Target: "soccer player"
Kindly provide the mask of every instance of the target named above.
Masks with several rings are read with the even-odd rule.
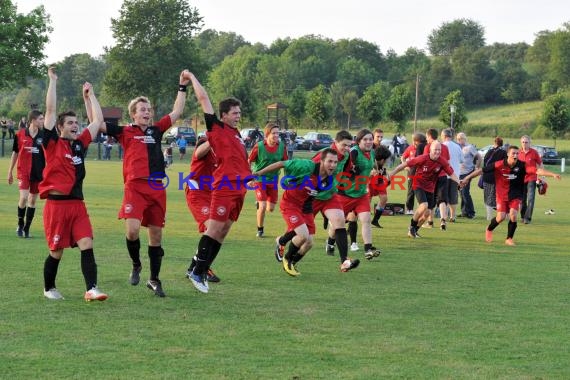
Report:
[[[434,206],[429,212],[426,225],[423,227],[429,228],[433,228],[435,211],[435,207],[437,206],[439,210],[440,218],[445,220],[447,216],[447,210],[448,196],[447,177],[445,173],[441,171],[438,178],[434,192],[435,201]],[[431,128],[426,131],[427,143],[424,148],[423,154],[429,154],[431,145],[434,141],[438,141],[438,130]],[[450,158],[449,150],[446,145],[442,144],[440,155],[449,162]]]
[[[328,222],[328,238],[325,244],[325,251],[328,255],[334,253],[334,249],[335,241],[338,246],[341,263],[344,263],[348,258],[348,239],[343,208],[338,195],[338,175],[343,169],[349,157],[349,151],[352,144],[352,136],[348,131],[342,130],[336,134],[333,144],[329,148],[337,153],[338,162],[333,179],[333,186],[317,194],[313,203],[313,212],[315,215],[320,212]],[[313,162],[317,163],[321,161],[321,151],[316,154],[313,158]]]
[[[441,156],[442,152],[442,144],[435,140],[430,145],[430,153],[421,155],[402,163],[396,167],[388,174],[390,178],[406,167],[415,167],[415,174],[413,183],[413,187],[418,206],[411,219],[408,236],[414,238],[420,238],[418,231],[424,222],[428,218],[431,209],[435,206],[434,192],[439,179],[441,177],[440,172],[446,173],[454,181],[459,185],[459,179],[454,173],[447,160]]]
[[[123,127],[107,124],[106,133],[116,138],[124,149],[123,169],[124,189],[124,196],[121,208],[119,212],[119,218],[126,220],[126,244],[129,255],[132,261],[132,270],[130,276],[130,285],[138,285],[142,268],[140,257],[140,243],[139,234],[141,225],[148,228],[148,253],[150,264],[150,274],[147,286],[157,297],[166,297],[159,277],[164,250],[161,245],[166,211],[166,192],[161,179],[165,177],[165,168],[161,145],[162,136],[178,119],[182,115],[186,98],[187,85],[190,80],[190,73],[185,69],[180,75],[177,96],[172,111],[160,119],[156,124],[152,125],[153,109],[148,98],[140,96],[130,101],[128,108],[133,123]]]
[[[285,180],[284,185],[285,189],[280,204],[281,213],[288,227],[288,232],[294,231],[295,235],[290,242],[287,252],[282,259],[282,264],[286,273],[292,276],[297,276],[301,273],[295,267],[312,247],[314,235],[316,231],[313,210],[315,196],[331,187],[335,182],[333,177],[338,163],[338,155],[336,151],[330,148],[325,148],[320,155],[320,162],[302,159],[283,161],[272,164],[258,172],[254,172],[254,175],[262,175],[267,172],[284,168]],[[340,270],[346,272],[359,266],[359,260],[351,260],[347,258],[341,263]]]
[[[46,109],[43,144],[46,163],[44,179],[39,185],[40,197],[47,200],[43,212],[43,219],[46,238],[50,252],[44,263],[44,296],[49,299],[58,300],[63,298],[55,284],[59,264],[65,248],[77,246],[81,251],[81,267],[87,290],[84,295],[85,301],[103,301],[109,297],[100,291],[97,286],[97,269],[93,249],[93,235],[92,228],[83,199],[82,187],[85,176],[85,153],[91,141],[96,138],[103,120],[102,112],[91,85],[87,82],[83,86],[84,99],[90,100],[86,103],[93,120],[82,133],[78,134],[79,125],[75,113],[69,111],[58,115],[56,129],[56,88],[57,76],[52,67],[48,70],[49,82],[46,100]]]
[[[202,137],[198,141],[191,159],[189,182],[186,183],[185,193],[187,205],[195,220],[198,225],[198,230],[200,234],[205,232],[210,213],[210,203],[212,190],[210,181],[214,169],[217,165],[216,157],[212,150],[206,137]],[[207,272],[207,280],[210,282],[220,282],[219,278],[210,267]],[[190,279],[191,273],[196,265],[197,257],[194,256],[185,276]]]
[[[350,157],[346,164],[342,175],[344,177],[339,185],[339,199],[346,217],[351,212],[355,212],[362,225],[362,236],[364,243],[365,258],[369,260],[380,255],[380,251],[372,245],[372,239],[370,207],[370,198],[368,190],[369,177],[375,166],[375,159],[372,153],[373,141],[373,135],[371,131],[367,129],[363,129],[358,132],[355,139],[356,145],[350,149]]]
[[[249,155],[248,160],[252,167],[252,171],[258,171],[275,162],[284,161],[288,159],[287,151],[284,142],[280,141],[279,128],[275,123],[267,123],[264,129],[265,139],[254,145]],[[277,183],[279,175],[279,171],[266,173],[263,178],[257,178],[258,185],[255,190],[257,205],[257,232],[256,236],[260,238],[264,236],[264,223],[266,211],[273,212],[278,199],[278,187]]]
[[[373,151],[375,158],[375,165],[372,178],[376,177],[375,181],[375,185],[371,183],[369,186],[370,199],[377,195],[379,199],[378,203],[374,208],[374,216],[370,224],[378,228],[383,228],[379,223],[381,217],[388,200],[387,191],[387,184],[385,183],[386,171],[385,165],[392,155],[389,148],[379,144]]]
[[[211,198],[209,219],[207,227],[198,244],[197,263],[190,275],[191,282],[199,292],[208,293],[207,271],[217,257],[225,238],[229,232],[233,223],[237,221],[242,208],[246,192],[245,184],[252,178],[244,142],[237,128],[241,115],[241,103],[236,98],[228,98],[220,102],[219,107],[220,120],[215,114],[207,93],[195,76],[190,74],[191,80],[196,97],[204,113],[207,130],[207,135],[210,146],[216,156],[217,164],[213,172],[212,194]]]
[[[45,159],[42,147],[43,137],[44,116],[39,110],[31,110],[28,115],[29,127],[21,129],[17,132],[13,142],[13,149],[8,174],[8,182],[11,186],[13,182],[13,170],[17,162],[17,175],[19,191],[18,212],[17,210],[18,222],[18,226],[16,232],[18,237],[30,238],[30,227],[35,214],[36,206],[36,202],[39,192],[39,184],[43,178],[43,170],[45,166]]]
[[[507,159],[496,161],[476,170],[464,178],[461,182],[462,187],[471,179],[483,173],[494,173],[496,189],[496,209],[497,213],[496,217],[492,219],[485,232],[485,238],[487,242],[492,242],[494,229],[509,216],[507,235],[505,244],[511,246],[516,245],[513,239],[517,226],[517,215],[522,201],[525,184],[525,177],[529,174],[544,176],[550,176],[559,180],[561,179],[560,175],[551,172],[544,169],[533,166],[527,167],[520,157],[519,147],[511,145],[507,151]]]
[[[520,140],[521,144],[521,148],[519,151],[519,160],[525,163],[527,170],[527,174],[524,180],[525,186],[524,186],[520,212],[524,224],[530,224],[532,217],[534,206],[536,191],[536,182],[538,178],[536,173],[533,172],[538,168],[543,168],[542,160],[538,152],[530,145],[531,141],[530,137],[526,135],[523,135]]]

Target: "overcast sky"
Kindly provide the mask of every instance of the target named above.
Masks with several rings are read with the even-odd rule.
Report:
[[[570,21],[570,2],[566,0],[504,0],[450,1],[437,0],[423,1],[395,1],[363,0],[336,1],[326,0],[289,0],[283,1],[241,0],[188,0],[203,18],[204,28],[237,33],[252,43],[260,42],[268,46],[278,38],[296,38],[309,34],[321,35],[336,40],[343,38],[359,38],[377,44],[384,54],[390,48],[401,54],[410,46],[426,50],[427,36],[444,22],[460,18],[473,19],[484,27],[487,45],[496,42],[512,43],[523,42],[532,43],[538,31],[560,29],[564,22]],[[42,4],[51,16],[53,31],[45,51],[48,63],[56,62],[72,54],[85,52],[95,56],[102,54],[104,46],[113,46],[114,42],[110,28],[112,18],[117,18],[123,0],[11,0],[17,5],[19,13],[25,13]]]

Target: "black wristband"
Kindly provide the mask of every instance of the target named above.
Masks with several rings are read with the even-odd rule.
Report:
[[[187,85],[179,84],[179,86],[178,91],[181,92],[187,92]]]

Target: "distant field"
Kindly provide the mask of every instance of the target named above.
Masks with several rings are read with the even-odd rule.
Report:
[[[478,215],[475,220],[459,220],[445,231],[421,229],[422,239],[411,240],[406,235],[409,216],[384,216],[381,220],[384,229],[373,229],[374,243],[384,251],[382,256],[368,263],[360,250],[352,255],[364,261],[356,271],[340,274],[337,259],[325,255],[323,247],[325,236],[318,216],[316,245],[299,267],[302,274],[298,279],[287,276],[273,257],[273,238],[285,230],[279,212],[267,216],[266,239],[255,239],[255,210],[253,193],[248,194],[240,219],[231,231],[214,266],[222,281],[206,295],[198,294],[183,276],[200,237],[177,185],[178,173],[188,173],[188,159],[169,168],[168,213],[164,239],[165,258],[161,277],[168,297],[160,300],[141,284],[137,288],[127,284],[130,265],[124,244],[124,223],[115,218],[122,198],[121,162],[88,160],[84,193],[95,234],[95,252],[99,269],[99,286],[111,296],[105,303],[87,304],[82,299],[84,288],[77,250],[66,250],[56,283],[66,298],[64,302],[49,302],[42,297],[42,267],[47,251],[41,225],[42,200],[32,228],[33,239],[23,240],[15,237],[17,187],[0,185],[0,296],[3,302],[0,311],[0,379],[50,379],[73,378],[114,379],[175,378],[239,379],[369,379],[396,378],[421,379],[566,379],[570,377],[570,293],[570,237],[568,233],[570,206],[565,197],[570,191],[570,180],[552,181],[547,196],[538,196],[532,225],[520,225],[515,236],[517,247],[505,247],[506,224],[498,227],[493,244],[483,242],[485,225],[480,190],[473,189]],[[389,192],[391,202],[404,202],[404,191],[397,188]],[[148,275],[148,262],[144,249],[147,239],[142,235],[144,278]],[[9,160],[0,158],[0,172],[6,173]],[[555,209],[555,215],[544,215],[546,209]]]

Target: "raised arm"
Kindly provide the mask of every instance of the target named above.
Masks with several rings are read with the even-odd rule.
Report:
[[[88,99],[91,106],[91,113],[93,120],[90,120],[90,124],[88,126],[92,139],[95,140],[99,131],[104,120],[101,108],[99,103],[95,95],[91,83],[86,82],[83,86],[84,99]]]
[[[186,87],[190,81],[190,72],[187,70],[183,70],[180,75],[179,82],[179,88],[172,112],[169,114],[172,124],[173,124],[179,119],[183,112],[186,100]]]
[[[197,159],[201,159],[206,156],[208,152],[209,152],[211,147],[210,146],[209,141],[206,141],[198,146],[195,150],[195,154]]]
[[[93,120],[93,116],[91,100],[90,100],[88,91],[86,91],[85,85],[83,88],[83,98],[86,111],[86,115],[90,124]]]
[[[51,130],[55,127],[56,121],[56,89],[57,77],[54,67],[49,67],[48,72],[49,82],[46,97],[46,111],[44,117],[44,128]]]
[[[205,114],[214,114],[214,110],[211,103],[207,93],[203,87],[193,73],[190,73],[190,79],[197,99],[200,104],[202,109]]]
[[[560,175],[547,170],[542,168],[537,168],[536,173],[537,175],[542,176],[549,176],[558,180],[562,179]]]

